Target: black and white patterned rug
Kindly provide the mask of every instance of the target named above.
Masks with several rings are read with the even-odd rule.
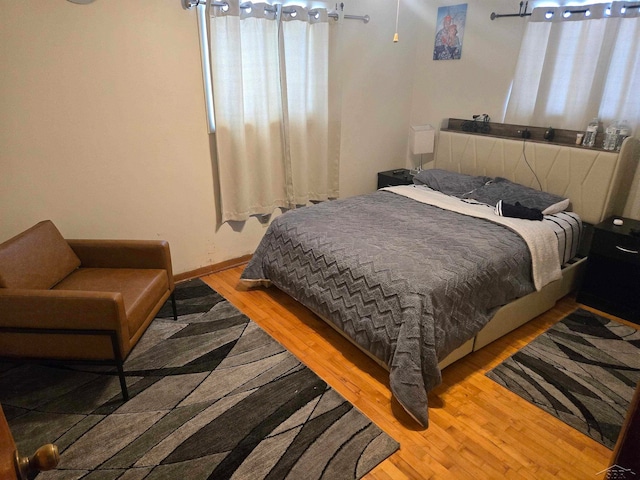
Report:
[[[569,315],[491,371],[487,372],[487,376],[533,404],[539,407],[609,448],[614,447],[635,389],[640,379],[640,331],[584,310],[580,309]]]
[[[176,290],[179,319],[173,322],[170,306],[166,304],[124,364],[131,399],[122,404],[118,379],[113,370],[100,367],[78,367],[70,368],[4,363],[0,365],[0,401],[20,452],[29,455],[44,443],[56,443],[62,453],[57,470],[40,474],[37,478],[62,480],[81,479],[260,479],[360,478],[397,449],[399,445],[248,318],[200,280],[194,280],[179,285]]]

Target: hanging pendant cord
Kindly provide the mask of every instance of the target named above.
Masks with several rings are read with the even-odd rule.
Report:
[[[398,22],[399,16],[400,0],[397,0],[396,23],[395,21],[395,33],[393,38],[393,42],[396,43],[398,42]]]

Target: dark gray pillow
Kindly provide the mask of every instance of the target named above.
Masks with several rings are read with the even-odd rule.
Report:
[[[510,181],[504,178],[497,177],[490,182],[476,189],[469,197],[481,202],[491,205],[496,205],[501,200],[506,203],[514,205],[518,202],[523,206],[532,209],[540,210],[543,214],[548,215],[566,210],[569,206],[570,200],[566,198],[546,192],[538,190],[516,183]]]
[[[474,176],[438,169],[430,169],[426,170],[422,170],[415,175],[413,179],[414,184],[423,185],[446,194],[458,197],[463,197],[487,183],[492,178],[483,176]]]

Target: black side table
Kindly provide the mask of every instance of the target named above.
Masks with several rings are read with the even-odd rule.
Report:
[[[413,183],[413,175],[411,175],[408,169],[397,169],[378,173],[378,189],[385,187],[391,186],[404,185],[409,185]]]
[[[640,221],[618,217],[610,217],[594,227],[594,235],[588,256],[585,276],[577,297],[577,301],[619,317],[640,324]],[[622,220],[622,225],[615,225],[613,220]]]

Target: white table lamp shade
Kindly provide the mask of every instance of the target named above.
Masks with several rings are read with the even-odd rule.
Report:
[[[411,126],[410,141],[411,152],[414,154],[434,153],[434,149],[435,129],[430,125],[423,125],[421,126]]]

